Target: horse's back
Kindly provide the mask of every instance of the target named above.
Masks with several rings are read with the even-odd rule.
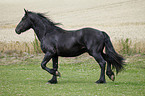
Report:
[[[103,34],[102,31],[92,28],[84,28],[82,29],[84,34],[87,36],[91,36],[100,37],[101,36],[102,38]]]
[[[94,48],[94,47],[98,48],[96,47],[101,45],[102,47],[104,43],[104,38],[103,31],[98,30],[93,28],[85,27],[87,28],[78,29],[80,30],[71,31],[65,34],[72,34],[70,35],[65,35],[68,36],[66,37],[70,39],[64,41],[67,42],[71,44],[76,44],[74,45],[86,47],[86,49],[90,49],[91,47]]]

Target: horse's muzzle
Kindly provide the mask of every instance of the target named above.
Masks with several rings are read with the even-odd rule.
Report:
[[[21,34],[21,31],[19,29],[18,31],[16,27],[15,31],[17,34]]]

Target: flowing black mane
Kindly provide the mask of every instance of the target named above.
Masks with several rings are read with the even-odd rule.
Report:
[[[51,25],[53,26],[62,25],[61,23],[56,23],[50,19],[51,18],[46,17],[46,13],[37,13],[30,11],[27,12],[31,14],[36,14],[33,16],[38,15],[36,16],[41,17],[39,18],[45,21]]]
[[[52,21],[52,20],[45,16],[47,15],[44,13],[36,13],[38,16],[42,18],[47,20],[50,24],[54,26],[58,25],[62,25],[60,23],[56,23]]]
[[[44,35],[45,33],[45,35],[50,32],[52,32],[53,29],[55,29],[59,31],[60,32],[67,32],[65,30],[57,26],[59,25],[63,25],[60,23],[56,23],[50,19],[51,18],[46,17],[46,13],[36,13],[31,11],[27,11],[27,13],[33,15],[30,17],[34,17],[32,18],[40,20],[44,23],[41,24],[48,25],[47,28],[48,29],[50,30],[45,31]],[[45,25],[45,27],[46,27],[46,26]]]

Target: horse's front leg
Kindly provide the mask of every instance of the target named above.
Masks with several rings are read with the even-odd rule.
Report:
[[[55,84],[57,83],[57,76],[60,76],[60,73],[57,71],[58,67],[58,56],[54,56],[53,58],[52,56],[53,66],[53,72],[54,70],[53,74],[54,72],[52,79],[48,81],[48,83]]]
[[[43,69],[50,73],[51,74],[55,74],[53,69],[51,69],[47,67],[46,66],[47,63],[49,62],[53,55],[51,53],[47,52],[45,55],[43,60],[41,64],[42,69]]]

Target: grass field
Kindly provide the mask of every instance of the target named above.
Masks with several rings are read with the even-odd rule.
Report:
[[[93,58],[85,54],[85,55],[75,58],[59,58],[59,70],[61,73],[62,77],[58,79],[58,84],[54,85],[46,84],[47,82],[51,77],[51,75],[41,69],[40,65],[43,55],[41,54],[42,55],[35,56],[31,56],[31,58],[23,58],[9,57],[5,58],[1,57],[0,60],[0,77],[1,75],[0,82],[0,95],[3,96],[145,96],[145,64],[145,55],[125,56],[126,58],[126,62],[127,66],[125,66],[125,70],[124,70],[116,76],[116,80],[113,82],[106,77],[107,84],[97,84],[93,83],[99,78],[100,73],[100,69],[98,65],[93,59]],[[48,66],[50,67],[53,65],[49,61]]]

